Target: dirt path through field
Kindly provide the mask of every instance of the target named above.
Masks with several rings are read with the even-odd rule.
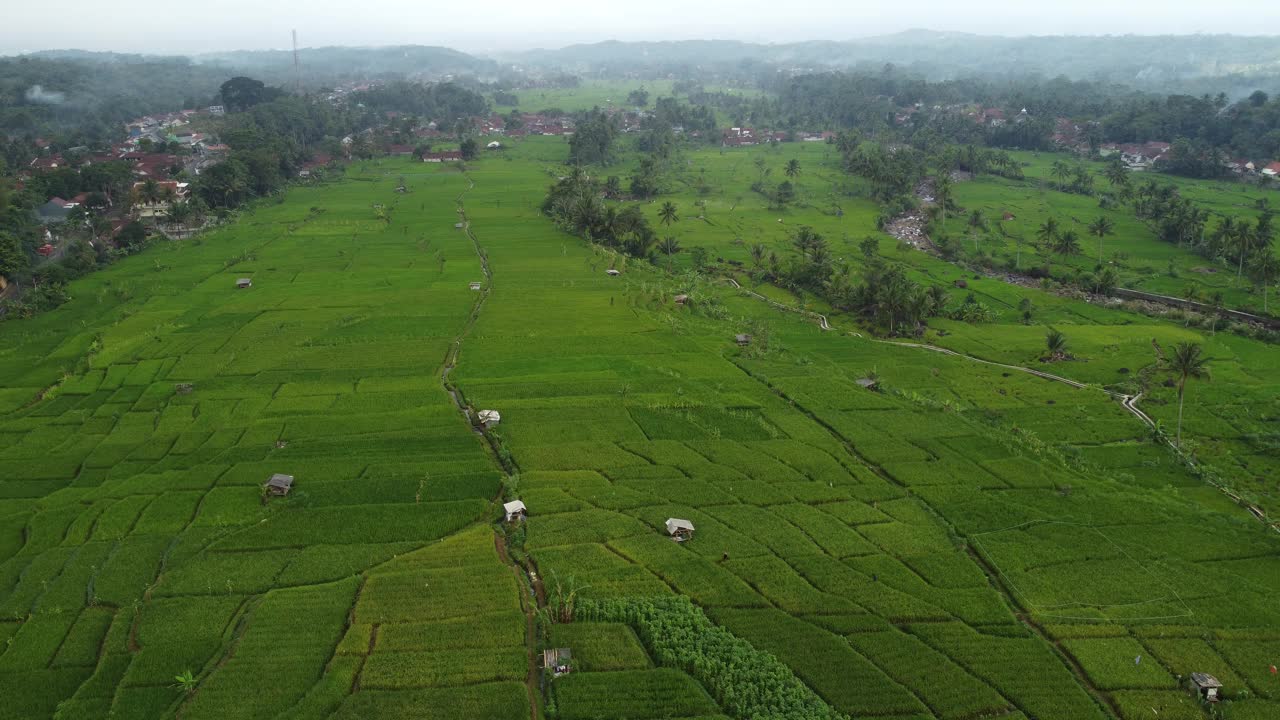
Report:
[[[467,175],[468,188],[456,197],[458,218],[464,233],[470,241],[479,260],[484,278],[477,298],[464,326],[452,343],[440,373],[441,383],[457,409],[475,432],[484,438],[496,464],[508,478],[513,472],[509,462],[504,460],[492,438],[472,422],[473,410],[463,399],[450,379],[451,372],[456,367],[463,340],[472,330],[493,288],[493,277],[487,256],[472,229],[464,204],[465,196],[475,185],[474,181]],[[536,577],[532,571],[513,559],[507,547],[506,540],[500,533],[495,533],[495,549],[501,561],[509,566],[516,577],[520,591],[522,608],[526,617],[526,638],[527,672],[525,682],[530,711],[530,720],[540,720],[539,705],[539,674],[536,660],[537,630],[537,617],[541,595],[537,592]],[[495,503],[502,499],[500,493]]]

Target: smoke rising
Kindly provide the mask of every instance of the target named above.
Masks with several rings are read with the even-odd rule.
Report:
[[[63,103],[65,99],[65,93],[57,91],[45,91],[41,85],[37,84],[32,86],[26,91],[25,96],[27,101],[41,104],[54,105],[58,105]]]

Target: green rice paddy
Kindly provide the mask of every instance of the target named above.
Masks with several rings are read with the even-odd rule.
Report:
[[[689,659],[688,646],[650,634],[662,617],[607,616],[556,626],[534,611],[557,581],[593,604],[685,596],[706,616],[694,629],[744,653],[740,677],[777,677],[825,717],[1082,719],[1203,716],[1181,683],[1189,671],[1222,678],[1231,718],[1279,715],[1280,536],[1180,464],[1104,391],[1152,362],[1151,338],[1208,342],[1216,377],[1191,387],[1186,423],[1201,458],[1266,507],[1275,507],[1275,452],[1261,439],[1276,413],[1275,349],[1225,332],[1216,334],[983,279],[968,286],[1001,309],[1032,297],[1038,320],[1065,330],[1079,359],[1047,369],[1090,385],[1083,389],[959,357],[874,341],[850,318],[831,314],[833,332],[689,270],[688,252],[658,266],[622,260],[556,230],[537,208],[566,154],[563,139],[531,138],[460,171],[395,159],[357,164],[334,183],[300,188],[199,239],[160,245],[71,285],[71,302],[40,317],[0,325],[0,660],[0,716],[19,718],[727,718],[746,705]],[[783,249],[788,228],[812,224],[853,264],[878,212],[836,168],[830,145],[798,143],[772,148],[691,151],[668,189],[684,218],[671,229],[686,247],[746,263],[752,241]],[[1044,327],[1022,325],[1011,310],[987,326],[941,320],[926,340],[985,360],[1035,366]],[[799,157],[801,204],[778,214],[750,192],[756,154],[775,166]],[[959,269],[883,238],[880,250],[926,281],[952,284]],[[461,417],[441,379],[456,348],[448,381],[473,408],[498,408],[503,421],[484,439]],[[534,660],[543,647],[571,647],[575,672],[546,681]],[[520,530],[495,532],[500,500],[521,498],[530,512]],[[662,531],[669,516],[693,520],[694,540],[673,544]],[[1161,387],[1141,407],[1168,424],[1173,391]],[[265,498],[261,487],[274,472],[296,477],[290,495]],[[767,287],[771,296],[826,312],[819,302]],[[873,368],[883,377],[878,394],[855,384]],[[731,339],[744,330],[769,339],[744,349]],[[702,301],[678,308],[673,294],[692,291]]]

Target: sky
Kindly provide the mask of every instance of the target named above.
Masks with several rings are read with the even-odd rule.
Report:
[[[1226,33],[1280,36],[1280,3],[1273,0],[1033,0],[737,0],[491,0],[469,3],[411,0],[222,0],[212,3],[122,5],[96,0],[62,0],[51,14],[49,5],[31,0],[6,0],[0,27],[0,55],[64,48],[172,54],[187,54],[238,49],[287,49],[292,29],[298,29],[300,46],[440,45],[478,54],[611,40],[735,39],[757,42],[852,39],[916,28],[1001,35]]]

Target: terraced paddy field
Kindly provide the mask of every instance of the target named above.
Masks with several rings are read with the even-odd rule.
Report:
[[[353,166],[342,182],[300,189],[199,240],[159,246],[72,285],[72,303],[35,319],[0,325],[0,453],[8,469],[0,502],[0,716],[20,718],[662,718],[835,717],[968,719],[1204,717],[1179,678],[1208,671],[1224,681],[1230,718],[1280,715],[1280,681],[1268,669],[1280,659],[1280,536],[1178,464],[1102,387],[1118,362],[1137,368],[1143,334],[1196,334],[1173,325],[1119,328],[1127,314],[1035,294],[1046,319],[1080,318],[1070,337],[1090,360],[1051,368],[1091,384],[1084,389],[960,357],[876,341],[833,314],[833,332],[708,277],[621,259],[559,232],[536,209],[565,156],[562,140],[535,139],[460,171],[395,160]],[[751,183],[751,158],[711,150],[691,157],[725,188],[700,221],[675,226],[687,248],[703,244],[727,259],[747,257],[733,237],[749,233],[782,247],[778,218],[735,187]],[[1187,420],[1207,424],[1229,396],[1267,407],[1266,347],[1219,333],[1212,352],[1237,347],[1238,378],[1225,357]],[[975,327],[947,321],[937,343],[1018,366],[1029,363],[1044,333],[1009,322]],[[874,208],[853,197],[841,217],[822,213],[815,200],[782,216],[856,243],[874,224]],[[910,262],[917,276],[950,283],[957,269],[883,241],[883,253]],[[551,680],[536,665],[541,649],[570,647],[574,672]],[[502,422],[482,436],[471,429],[449,391],[466,407],[499,409]],[[825,146],[795,146],[806,162],[805,184],[819,198]],[[698,528],[691,542],[673,544],[662,531],[667,517],[690,518]],[[503,528],[497,501],[521,499],[530,509],[526,523]],[[261,487],[274,472],[295,476],[288,496],[265,498]],[[855,384],[874,367],[884,376],[881,393]],[[992,299],[1012,291],[992,280],[970,285]],[[578,622],[554,623],[571,590]],[[757,338],[743,349],[731,338],[742,331]],[[698,301],[678,308],[677,291]]]

